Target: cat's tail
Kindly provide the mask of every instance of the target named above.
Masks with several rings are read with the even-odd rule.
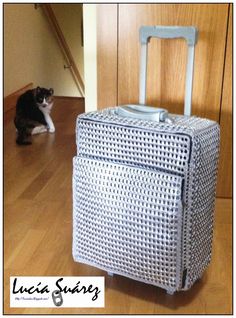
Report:
[[[31,141],[22,139],[18,137],[17,136],[16,143],[19,145],[30,145],[33,143]]]
[[[17,134],[16,143],[19,145],[31,145],[32,143],[30,139],[29,140],[29,136],[26,132],[18,131]]]
[[[27,130],[24,119],[18,119],[20,118],[16,116],[14,120],[14,123],[17,130],[17,134],[16,143],[19,145],[31,145],[32,143],[30,139],[30,134]]]

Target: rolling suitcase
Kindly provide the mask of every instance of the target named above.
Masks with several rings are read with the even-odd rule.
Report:
[[[73,256],[75,261],[95,266],[110,273],[114,273],[163,288],[171,294],[179,290],[188,290],[198,278],[199,279],[210,262],[212,245],[214,208],[219,147],[219,124],[210,120],[191,116],[191,100],[195,43],[197,39],[197,30],[193,27],[181,27],[145,26],[140,28],[141,54],[140,89],[140,105],[126,105],[78,115],[76,129],[77,155],[73,160]],[[145,106],[146,92],[147,46],[150,37],[165,38],[185,38],[188,45],[188,56],[186,78],[185,115],[170,114],[164,109]]]

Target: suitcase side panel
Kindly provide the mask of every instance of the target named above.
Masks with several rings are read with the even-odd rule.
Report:
[[[186,280],[183,289],[187,289],[191,287],[195,281],[201,277],[204,271],[209,264],[211,259],[213,232],[213,224],[216,188],[216,184],[219,153],[219,125],[216,123],[213,127],[197,135],[193,139],[193,148],[192,159],[190,165],[188,196],[188,207],[186,211],[184,225],[185,223],[183,244],[184,256],[184,267],[187,271]]]

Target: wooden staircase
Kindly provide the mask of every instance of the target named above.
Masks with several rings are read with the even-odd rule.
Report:
[[[72,54],[66,40],[60,27],[56,17],[50,4],[45,4],[43,3],[39,5],[41,6],[52,28],[54,34],[60,47],[61,51],[66,62],[77,87],[82,97],[84,97],[84,90],[85,90],[83,81]]]

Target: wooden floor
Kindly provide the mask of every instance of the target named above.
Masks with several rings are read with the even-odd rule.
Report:
[[[94,314],[175,314],[227,314],[232,313],[232,209],[231,200],[217,199],[212,263],[200,282],[196,283],[190,291],[177,293],[173,296],[168,295],[162,289],[149,285],[118,276],[110,277],[104,272],[95,268],[73,262],[71,251],[72,241],[72,197],[71,193],[72,159],[76,152],[75,141],[75,122],[77,114],[82,111],[83,105],[72,100],[58,99],[53,112],[56,129],[56,133],[34,136],[33,145],[25,147],[15,146],[15,131],[12,121],[12,113],[8,112],[5,117],[4,136],[4,310],[5,314],[28,314],[32,313],[73,314],[89,313]],[[100,309],[60,308],[39,309],[23,308],[9,308],[9,276],[33,276],[86,276],[100,275],[105,276],[106,293],[105,298],[105,308]]]

